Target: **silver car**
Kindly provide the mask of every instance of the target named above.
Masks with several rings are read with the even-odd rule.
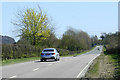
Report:
[[[43,49],[43,50],[41,54],[41,62],[46,61],[48,59],[54,59],[55,61],[59,61],[60,60],[59,51],[58,51],[54,48],[47,48]]]

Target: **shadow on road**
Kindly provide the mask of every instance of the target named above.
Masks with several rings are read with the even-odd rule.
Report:
[[[42,62],[40,61],[42,60],[33,61],[36,63],[40,62],[40,63],[49,62],[57,62],[54,60],[47,60]]]

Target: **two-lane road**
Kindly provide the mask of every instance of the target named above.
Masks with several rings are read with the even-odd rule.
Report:
[[[61,56],[60,61],[58,61],[50,60],[45,62],[41,62],[38,60],[30,62],[20,63],[12,65],[4,66],[2,68],[2,78],[79,78],[84,74],[86,70],[89,66],[93,60],[94,59],[98,56],[99,56],[102,51],[102,46],[98,46],[97,47],[93,50],[91,51],[81,55],[74,57],[62,57]],[[98,50],[98,47],[99,47],[100,50]]]

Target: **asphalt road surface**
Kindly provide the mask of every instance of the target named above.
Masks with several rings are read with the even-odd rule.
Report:
[[[83,74],[84,75],[86,70],[95,58],[101,54],[103,46],[102,48],[102,46],[98,46],[93,50],[91,51],[81,55],[79,55],[75,57],[62,57],[61,56],[60,61],[49,60],[45,62],[41,62],[40,60],[36,60],[31,62],[27,62],[15,64],[10,65],[6,66],[3,66],[2,69],[2,78],[81,78]],[[97,49],[99,48],[100,50]]]

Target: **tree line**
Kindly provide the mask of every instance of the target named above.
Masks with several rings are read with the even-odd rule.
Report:
[[[105,34],[107,33],[102,33],[101,37],[102,39],[101,45],[102,43],[107,50],[107,52],[111,54],[120,53],[120,41],[119,43],[120,39],[120,32],[115,32],[117,33],[111,33]]]
[[[42,41],[38,43],[41,45],[36,46],[41,48],[42,47],[46,48],[47,47],[51,47],[60,48],[72,51],[85,50],[87,50],[92,49],[90,48],[101,43],[98,43],[98,40],[97,42],[95,41],[99,39],[95,37],[97,36],[91,37],[86,33],[86,32],[73,29],[74,28],[68,28],[70,29],[66,30],[60,39],[57,38],[54,33],[50,33],[49,35],[50,35],[47,39],[43,40],[40,40]],[[26,38],[22,38],[16,43],[19,44],[26,44],[33,45],[28,41],[30,40],[24,39]]]

